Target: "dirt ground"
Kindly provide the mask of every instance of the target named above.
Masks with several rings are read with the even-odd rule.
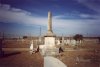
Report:
[[[68,52],[64,52],[59,55],[61,56],[56,57],[59,59],[63,62],[69,67],[100,67],[100,56],[96,55],[95,56],[92,52],[80,51],[66,51]],[[77,58],[78,58],[78,59],[77,60]]]
[[[40,54],[40,53],[31,54],[28,52],[21,52],[15,51],[17,52],[14,51],[10,52],[12,51],[8,52],[5,52],[5,53],[4,57],[0,58],[0,67],[43,67],[43,58]]]
[[[76,47],[77,46],[73,46],[69,45],[63,46],[65,50],[66,48],[69,50],[66,50],[63,52],[58,56],[56,57],[59,59],[63,62],[69,67],[100,67],[100,43],[96,42],[92,42],[93,41],[89,42],[85,42],[80,45]],[[40,53],[38,53],[30,55],[29,52],[21,51],[23,52],[19,51],[15,52],[16,51],[11,51],[9,52],[5,52],[5,56],[2,58],[0,58],[0,67],[43,67],[43,58]],[[18,41],[14,40],[15,41],[11,40],[6,40],[4,43],[3,48],[24,48],[22,49],[26,48],[25,49],[29,48],[30,44],[30,41],[28,40],[22,40],[24,41],[16,40]]]

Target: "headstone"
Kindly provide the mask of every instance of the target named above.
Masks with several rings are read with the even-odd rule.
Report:
[[[30,53],[31,55],[34,51],[33,41],[32,39],[30,46]]]
[[[64,36],[62,34],[62,45],[64,45]]]
[[[71,40],[69,39],[68,38],[66,44],[71,44]]]
[[[76,40],[72,39],[74,40],[71,40],[71,43],[74,47],[76,44]]]
[[[60,45],[60,40],[57,40],[57,45]]]

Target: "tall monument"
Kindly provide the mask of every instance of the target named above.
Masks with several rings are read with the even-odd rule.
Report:
[[[48,15],[48,26],[47,24],[48,28],[46,35],[44,36],[45,40],[45,45],[51,46],[55,45],[55,38],[57,36],[53,33],[52,26],[52,14],[49,10]]]
[[[48,30],[46,35],[44,36],[55,36],[55,34],[53,34],[52,27],[52,14],[49,10],[48,15],[48,23],[47,27],[48,25]]]
[[[40,45],[41,53],[41,54],[46,56],[49,55],[54,55],[59,53],[58,48],[56,48],[55,44],[56,46],[56,36],[53,32],[52,27],[52,14],[49,10],[48,15],[48,19],[47,28],[47,32],[45,36],[44,37],[44,45]]]

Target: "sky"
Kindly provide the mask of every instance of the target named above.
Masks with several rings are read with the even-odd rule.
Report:
[[[0,0],[0,32],[4,32],[6,35],[21,36],[25,35],[32,36],[39,36],[40,34],[40,27],[41,29],[41,34],[42,36],[46,34],[47,30],[48,16],[48,11],[51,11],[52,13],[52,20],[53,32],[58,36],[63,34],[65,36],[72,36],[76,34],[81,34],[85,36],[100,36],[100,28],[99,30],[100,24],[100,8],[99,10],[100,4],[100,0]]]

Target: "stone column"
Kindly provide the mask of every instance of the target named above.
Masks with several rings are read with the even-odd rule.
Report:
[[[52,15],[50,11],[48,13],[48,32],[52,32]]]

